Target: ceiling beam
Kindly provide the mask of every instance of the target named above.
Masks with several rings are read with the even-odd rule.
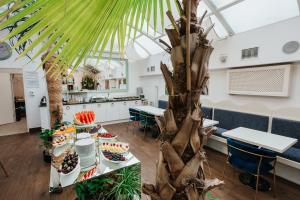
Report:
[[[220,22],[223,26],[230,36],[235,34],[234,33],[234,32],[230,25],[229,25],[225,19],[222,15],[218,10],[214,4],[209,0],[203,0],[206,4],[207,6]]]
[[[220,12],[235,5],[240,3],[246,0],[237,0],[235,1],[234,1],[228,4],[217,9],[218,12]],[[213,13],[209,13],[209,14],[205,16],[205,18],[213,15]]]
[[[219,8],[218,11],[220,12],[228,8],[240,3],[246,0],[237,0],[235,1],[234,1],[226,5]]]

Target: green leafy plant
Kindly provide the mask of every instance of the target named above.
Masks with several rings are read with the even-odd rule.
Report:
[[[10,45],[13,46],[17,53],[20,54],[25,51],[25,50],[28,45],[32,43],[32,40],[29,38],[22,43],[21,42],[18,46],[14,45],[23,38],[36,24],[37,23],[34,23],[18,33],[10,37],[9,40]],[[21,24],[25,22],[25,21],[29,19],[31,14],[30,14],[20,18],[13,23],[3,28],[2,30],[7,30],[11,33],[14,30]],[[13,10],[10,14],[12,16],[16,15],[20,12],[26,9],[36,2],[36,0],[25,4],[17,9]],[[9,12],[13,3],[9,3],[7,6],[7,11]],[[29,59],[30,57],[28,53],[25,54]]]
[[[81,200],[90,200],[107,199],[107,194],[111,187],[112,183],[112,179],[108,178],[95,178],[90,180],[75,184],[75,191],[78,199]]]
[[[141,190],[141,181],[140,166],[133,166],[121,169],[117,172],[111,173],[105,176],[98,177],[79,183],[75,184],[75,191],[77,196],[79,200],[103,200],[101,199],[110,200],[131,200],[135,197],[141,198],[140,194]]]
[[[54,132],[53,130],[45,129],[43,129],[40,134],[39,136],[40,138],[43,142],[44,143],[40,146],[45,150],[48,150],[52,148],[52,143],[51,145],[52,140],[52,136]]]
[[[53,68],[57,63],[59,67],[54,70],[57,74],[73,65],[73,71],[89,56],[97,56],[99,60],[108,45],[111,53],[116,41],[118,44],[119,52],[122,54],[125,50],[125,44],[129,41],[131,36],[135,38],[137,31],[142,29],[145,22],[149,28],[151,18],[153,19],[154,29],[156,32],[158,15],[160,15],[162,28],[164,28],[164,15],[166,10],[172,10],[170,0],[90,0],[86,1],[76,0],[37,0],[6,0],[0,2],[0,7],[11,4],[10,9],[0,13],[0,17],[9,16],[7,20],[2,21],[0,25],[0,29],[13,25],[25,17],[29,17],[24,22],[19,24],[6,36],[1,40],[3,41],[16,35],[25,30],[29,30],[14,44],[14,48],[19,46],[29,39],[33,40],[20,55],[25,55],[35,47],[39,48],[32,57],[32,61],[51,47],[51,49],[41,65],[48,61],[55,53],[59,52],[52,66]],[[13,12],[25,6],[29,6],[14,15],[9,14]]]
[[[134,199],[135,196],[140,197],[141,181],[140,166],[131,166],[133,167],[129,167],[121,169],[120,172],[115,175],[116,178],[113,186],[109,193],[109,196],[112,197],[117,200],[130,200]]]
[[[95,80],[91,77],[87,75],[83,77],[81,84],[82,84],[82,88],[85,89],[91,89],[89,90],[95,89]]]

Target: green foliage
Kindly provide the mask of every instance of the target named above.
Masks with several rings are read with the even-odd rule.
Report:
[[[15,47],[16,52],[19,54],[20,54],[25,51],[26,47],[33,41],[30,38],[17,46],[15,44],[23,38],[36,24],[36,23],[29,26],[25,29],[14,35],[9,38],[10,45]],[[22,23],[29,19],[29,17],[31,16],[27,15],[20,18],[13,23],[3,28],[3,30],[5,29],[11,32],[15,29]],[[12,16],[15,15],[24,10],[36,1],[37,0],[30,2],[25,4],[21,7],[14,10],[11,14]],[[9,3],[7,6],[8,12],[11,5],[12,3]],[[29,59],[31,57],[26,53],[26,55]]]
[[[110,174],[104,177],[103,176],[99,177],[79,183],[75,184],[75,190],[77,197],[81,200],[87,200],[85,199],[94,200],[98,199],[113,200],[130,200],[134,199],[134,196],[140,197],[141,187],[140,166],[133,166],[121,169],[118,172]]]
[[[43,141],[43,145],[40,146],[44,148],[44,150],[48,150],[51,149],[52,145],[51,143],[52,139],[52,136],[54,132],[53,130],[45,129],[43,129],[41,133],[39,135],[40,139]]]
[[[105,199],[106,196],[107,198],[107,194],[111,187],[112,181],[111,179],[107,178],[95,178],[90,180],[75,184],[75,191],[77,196],[79,200],[88,200]]]
[[[45,129],[43,129],[39,136],[41,140],[42,139],[44,142],[48,142],[51,141],[52,137],[52,136],[54,132],[53,130]]]
[[[21,33],[22,31],[27,30],[13,47],[15,48],[23,44],[31,38],[32,42],[25,49],[20,56],[24,56],[35,47],[39,47],[32,58],[33,60],[38,57],[51,47],[50,51],[45,58],[43,62],[45,62],[55,54],[59,53],[52,66],[58,63],[59,68],[56,68],[55,73],[59,73],[72,66],[74,71],[81,62],[85,60],[88,56],[98,56],[99,60],[108,45],[111,52],[116,39],[118,43],[119,52],[124,54],[126,38],[133,29],[134,37],[138,29],[142,29],[144,20],[149,28],[151,16],[153,17],[154,25],[157,25],[158,8],[161,16],[165,12],[163,4],[167,4],[166,8],[171,9],[170,0],[164,0],[164,2],[156,0],[79,0],[1,0],[0,7],[11,4],[11,10],[0,13],[0,17],[6,16],[11,12],[28,5],[27,7],[8,19],[0,23],[0,29],[13,25],[14,27],[10,34],[1,39],[3,41]],[[17,28],[14,25],[25,17],[29,17],[23,23],[17,24]]]
[[[117,200],[130,200],[134,199],[134,196],[140,196],[141,181],[140,166],[131,166],[133,167],[122,168],[118,174],[116,174],[116,179],[114,184],[110,192],[109,191],[109,196],[112,197]]]
[[[207,192],[207,196],[206,194],[208,200],[219,200],[221,199],[217,197],[213,197],[211,193],[209,192]]]
[[[88,89],[92,90],[95,89],[95,81],[92,77],[85,75],[87,76],[84,76],[81,83],[82,85],[82,89]]]

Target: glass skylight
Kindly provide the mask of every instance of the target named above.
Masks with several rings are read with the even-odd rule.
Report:
[[[146,36],[145,37],[144,35],[136,39],[136,43],[137,42],[145,48],[146,50],[147,51],[153,55],[153,54],[157,54],[163,51],[164,50],[151,39]]]
[[[205,1],[200,1],[199,5],[197,9],[197,16],[200,17],[203,15],[206,10],[207,10],[207,14],[206,15],[210,14],[211,12],[211,11],[204,2]]]
[[[245,0],[233,6],[228,8],[221,12],[225,19],[235,32],[236,33],[242,32],[260,27],[298,16],[299,14],[299,9],[297,0],[275,0],[277,1],[271,0]]]
[[[152,38],[162,35],[159,33],[154,31],[154,30],[150,24],[149,29],[147,24],[145,21],[142,28],[143,33],[149,35],[147,36],[154,37]]]
[[[237,0],[211,0],[214,5],[218,8],[220,8],[229,4],[236,1]]]
[[[214,23],[214,30],[218,36],[218,37],[223,38],[227,37],[228,36],[228,32],[226,31],[224,27],[220,22],[215,15],[214,15],[210,16],[210,18],[213,25]]]
[[[147,58],[149,55],[140,45],[134,42],[133,47],[136,52],[137,53],[139,57],[143,58]]]

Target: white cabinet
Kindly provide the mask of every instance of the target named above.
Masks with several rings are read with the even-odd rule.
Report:
[[[74,105],[65,105],[67,106],[63,106],[63,121],[65,121],[72,122],[73,120],[74,111],[75,107]]]
[[[105,122],[106,120],[107,111],[108,103],[98,103],[96,104],[92,104],[92,109],[95,113],[96,118],[95,121],[98,122]]]
[[[112,102],[108,103],[108,105],[106,113],[106,121],[112,121],[119,120],[119,111],[120,107],[119,102]]]
[[[129,110],[128,112],[129,106],[129,101],[125,101],[123,102],[118,102],[119,112],[119,118],[122,119],[128,119],[129,117]]]
[[[136,100],[138,101],[123,101],[117,102],[101,103],[97,103],[70,105],[64,105],[63,108],[63,121],[66,121],[73,122],[73,117],[75,113],[81,111],[86,110],[90,110],[95,112],[96,117],[95,122],[108,122],[112,121],[125,120],[129,118],[129,108],[133,108],[133,107],[141,105],[141,100]]]

